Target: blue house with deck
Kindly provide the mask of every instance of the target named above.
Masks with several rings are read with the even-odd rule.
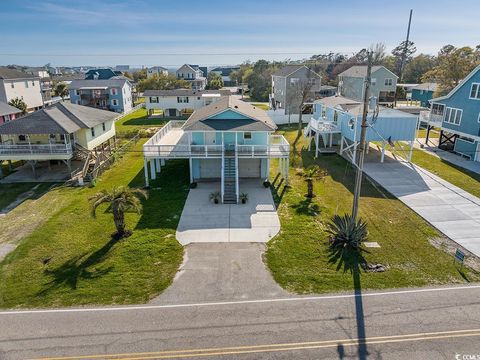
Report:
[[[425,107],[429,106],[429,102],[433,97],[433,95],[437,88],[437,84],[435,83],[424,83],[414,86],[411,90],[411,100],[414,101],[419,101],[421,106]]]
[[[471,160],[476,161],[480,161],[480,64],[459,84],[445,96],[430,100],[431,106],[431,110],[427,120],[428,125],[427,140],[428,142],[429,130],[433,127],[438,127],[441,129],[438,147],[446,150],[450,150]]]
[[[237,203],[242,189],[242,179],[258,179],[260,186],[263,180],[268,179],[271,159],[278,159],[281,174],[288,180],[289,143],[282,135],[273,135],[276,128],[275,124],[265,111],[240,100],[235,99],[230,96],[225,96],[207,106],[198,109],[185,121],[170,121],[143,145],[144,158],[145,182],[148,187],[149,181],[155,179],[165,161],[169,159],[181,158],[189,160],[190,176],[190,182],[205,181],[218,181],[218,189],[223,203]]]

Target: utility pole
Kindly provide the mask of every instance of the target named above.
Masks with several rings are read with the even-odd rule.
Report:
[[[368,111],[370,96],[371,75],[372,61],[372,51],[368,51],[367,75],[365,79],[362,120],[361,128],[360,141],[358,147],[358,160],[354,159],[357,165],[356,180],[355,178],[354,197],[352,211],[352,217],[353,221],[356,221],[358,213],[360,195],[363,171],[363,167],[366,147],[366,132],[368,127],[367,120]]]
[[[402,55],[400,71],[399,78],[400,83],[402,81],[404,65],[405,65],[407,50],[408,52],[409,39],[411,24],[413,9],[410,10],[408,26],[407,31],[407,35],[403,53]]]

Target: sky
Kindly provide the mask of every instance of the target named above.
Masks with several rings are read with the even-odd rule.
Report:
[[[246,60],[254,61],[262,58],[269,60],[301,59],[316,54],[335,52],[350,54],[378,42],[384,42],[389,52],[406,36],[409,10],[413,9],[411,36],[419,52],[436,54],[442,45],[473,46],[480,44],[479,22],[480,0],[382,0],[342,0],[288,0],[265,1],[261,0],[216,1],[132,0],[111,1],[107,0],[0,0],[2,19],[0,23],[0,65],[15,64],[38,66],[50,63],[55,66],[106,65],[128,64],[135,67],[161,65],[172,68],[187,62],[209,66],[238,64]]]

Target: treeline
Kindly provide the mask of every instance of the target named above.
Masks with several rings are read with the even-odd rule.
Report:
[[[435,96],[440,96],[446,94],[454,87],[480,63],[480,44],[474,48],[468,46],[462,47],[455,47],[451,45],[443,46],[436,56],[421,53],[416,55],[417,51],[414,43],[409,41],[407,45],[404,41],[394,48],[391,53],[387,54],[385,45],[381,43],[374,45],[369,49],[362,49],[351,57],[338,53],[321,54],[297,61],[287,60],[281,62],[261,60],[254,62],[246,62],[241,65],[239,70],[232,73],[230,77],[238,83],[247,84],[250,91],[250,97],[256,101],[268,101],[268,96],[271,91],[271,75],[279,68],[288,64],[305,64],[318,73],[322,75],[322,84],[337,86],[337,75],[355,65],[365,65],[367,61],[368,50],[372,50],[374,65],[382,65],[401,77],[401,83],[408,83],[436,82],[438,86]],[[402,59],[404,52],[406,56],[402,65]]]

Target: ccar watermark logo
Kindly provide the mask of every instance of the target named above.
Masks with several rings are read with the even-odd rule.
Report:
[[[456,360],[480,360],[480,354],[456,354],[455,357]]]

